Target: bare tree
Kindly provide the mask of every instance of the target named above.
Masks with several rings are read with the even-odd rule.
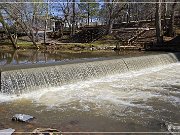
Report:
[[[105,2],[107,2],[105,7],[107,11],[107,19],[108,17],[107,22],[108,30],[108,34],[111,34],[112,32],[112,28],[115,18],[117,18],[122,10],[124,10],[127,4],[117,3],[120,1],[118,0],[105,0]]]
[[[2,9],[0,9],[0,22],[2,25],[4,29],[6,34],[10,40],[14,48],[17,49],[18,48],[17,43],[17,34],[15,29],[13,35],[11,30],[10,32],[10,27],[8,23],[6,21],[3,15],[2,14]]]
[[[36,38],[38,31],[44,24],[42,22],[44,21],[40,20],[43,18],[41,17],[44,13],[44,7],[43,3],[12,3],[4,3],[0,5],[1,7],[9,17],[10,18],[20,26],[20,27],[26,34],[32,42],[35,47],[38,48],[36,41]],[[20,1],[22,0],[16,0],[16,2]]]
[[[99,8],[99,2],[98,4],[97,0],[90,0],[92,1],[86,0],[80,0],[80,4],[79,2],[78,7],[81,12],[81,18],[86,19],[87,25],[90,25],[90,20],[92,23],[93,18],[96,18],[98,14]]]
[[[71,0],[66,0],[66,3],[61,3],[60,6],[60,12],[64,13],[63,14],[63,17],[64,19],[63,18],[65,25],[66,28],[66,23],[71,31],[72,27],[71,29]]]

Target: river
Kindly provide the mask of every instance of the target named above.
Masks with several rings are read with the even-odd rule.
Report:
[[[89,80],[80,81],[55,87],[49,87],[19,95],[12,95],[0,94],[0,129],[7,128],[14,128],[18,132],[30,132],[39,127],[48,128],[48,127],[55,128],[63,132],[168,132],[168,125],[180,125],[180,80],[180,63],[170,63],[172,64],[160,65],[153,67],[147,68],[136,71],[131,71],[123,73],[119,73]],[[35,117],[35,119],[29,123],[12,122],[11,120],[12,116],[17,113],[22,113],[31,115]]]

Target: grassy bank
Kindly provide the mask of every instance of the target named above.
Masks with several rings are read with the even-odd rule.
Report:
[[[40,50],[41,49],[49,49],[66,50],[90,50],[94,49],[99,50],[106,49],[110,46],[112,46],[112,42],[111,44],[109,43],[105,43],[102,41],[95,41],[97,42],[89,43],[61,43],[57,42],[56,45],[44,45],[40,43],[37,43],[37,44]],[[19,48],[20,49],[36,49],[36,47],[31,43],[33,42],[23,41],[19,41],[18,40],[17,45]],[[0,49],[7,50],[9,50],[14,49],[11,42],[7,40],[6,41],[0,42]],[[53,40],[52,41],[53,43]]]
[[[90,43],[62,43],[64,42],[57,40],[59,39],[48,39],[47,43],[55,43],[55,45],[51,44],[52,45],[44,45],[40,43],[44,41],[42,41],[37,43],[38,46],[40,50],[66,50],[66,51],[70,50],[77,51],[81,51],[86,50],[84,51],[91,50],[111,50],[115,48],[119,41],[115,38],[113,34],[110,35],[106,35],[97,40]],[[31,42],[27,40],[27,41],[23,38],[21,37],[18,41],[17,46],[19,46],[19,49],[37,49]],[[10,40],[1,40],[0,43],[0,49],[5,50],[14,50],[14,49]],[[170,45],[172,48],[172,42],[168,43],[168,41],[170,41],[174,39],[171,37],[164,37],[164,41],[167,42],[166,46]],[[180,28],[176,27],[176,34],[179,35],[180,35]],[[177,44],[176,42],[173,43]]]

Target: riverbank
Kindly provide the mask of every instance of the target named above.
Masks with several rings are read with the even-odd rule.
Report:
[[[98,39],[98,40],[88,43],[79,43],[69,42],[68,38],[63,39],[59,39],[47,38],[47,42],[44,44],[42,39],[38,42],[37,43],[38,49],[41,50],[60,50],[65,51],[63,50],[70,51],[79,51],[106,50],[138,50],[157,51],[180,51],[180,30],[178,29],[176,30],[177,36],[173,38],[171,37],[163,37],[164,41],[161,45],[158,45],[154,42],[156,42],[155,31],[147,31],[143,34],[137,39],[135,40],[133,44],[131,43],[129,44],[125,41],[120,41],[116,38],[116,34],[115,32],[109,35],[105,35]],[[17,43],[18,49],[22,50],[27,49],[37,49],[37,47],[33,46],[32,42],[29,41],[27,37],[20,37]],[[3,50],[14,50],[14,49],[10,41],[6,39],[0,41],[0,49]],[[124,39],[123,35],[120,37]]]
[[[119,41],[113,39],[112,40],[110,36],[105,36],[107,37],[103,38],[100,40],[90,43],[67,43],[57,42],[54,40],[49,41],[45,44],[40,42],[37,42],[38,47],[39,49],[37,50],[50,50],[73,51],[81,51],[104,50],[138,50],[157,51],[171,51],[169,52],[176,51],[180,51],[180,37],[179,35],[174,38],[171,38],[165,37],[164,43],[161,45],[157,45],[153,43],[145,43],[142,45],[123,45],[119,46]],[[17,45],[19,50],[38,49],[30,42],[26,41],[19,41]],[[0,49],[3,50],[14,50],[13,46],[11,44],[8,40],[6,40],[3,42],[1,41],[0,45]]]
[[[177,37],[172,38],[168,37],[164,37],[164,41],[163,44],[157,45],[159,44],[149,44],[149,48],[148,46],[146,50],[149,51],[164,51],[175,52],[179,52],[180,50],[180,35],[175,36]]]
[[[54,42],[52,39],[52,41],[45,44],[41,43],[37,43],[37,44],[39,48],[39,50],[72,50],[76,51],[89,50],[111,50],[116,47],[115,45],[105,44],[88,43],[60,43]],[[18,42],[18,49],[22,50],[25,49],[38,49],[30,42]],[[11,43],[7,42],[3,42],[1,43],[0,44],[0,49],[7,50],[14,50],[13,45],[12,47]]]

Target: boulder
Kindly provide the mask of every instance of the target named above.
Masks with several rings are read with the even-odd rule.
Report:
[[[28,121],[33,119],[34,117],[29,115],[23,114],[16,114],[12,117],[12,121],[26,122],[28,122]]]

